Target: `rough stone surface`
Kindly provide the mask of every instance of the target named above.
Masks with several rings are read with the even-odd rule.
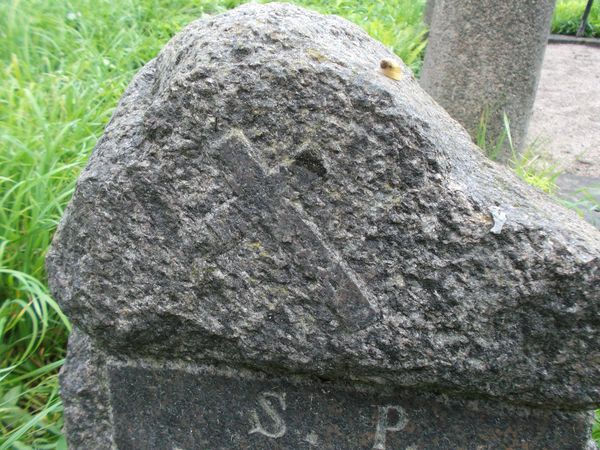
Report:
[[[107,347],[125,353],[200,359],[228,360],[337,377],[370,378],[401,385],[439,388],[492,395],[524,402],[589,407],[599,404],[599,233],[502,168],[486,160],[470,142],[468,135],[421,90],[409,72],[399,83],[377,73],[378,59],[393,56],[358,28],[337,17],[324,17],[290,6],[250,6],[190,25],[138,74],[120,104],[81,177],[48,259],[50,287],[76,325]],[[499,231],[495,225],[505,216],[507,221]]]
[[[488,161],[472,143],[466,131],[424,93],[406,66],[404,79],[395,82],[378,72],[379,59],[394,56],[355,26],[340,18],[323,16],[288,5],[249,5],[193,24],[175,37],[132,81],[80,179],[47,258],[51,290],[74,323],[104,353],[122,359],[235,365],[282,376],[303,374],[329,380],[450,393],[476,398],[491,397],[514,403],[577,410],[600,406],[600,232],[538,191],[523,184],[505,168]],[[66,397],[78,395],[68,370],[91,371],[78,355],[88,347],[72,343],[70,361],[62,380]],[[83,400],[66,400],[76,409]],[[91,397],[102,403],[102,393]]]
[[[523,145],[536,93],[555,0],[509,0],[499,2],[495,0],[438,0],[432,16],[427,50],[420,82],[427,92],[447,110],[450,115],[466,127],[472,136],[476,136],[480,121],[485,112],[489,113],[487,141],[495,141],[504,133],[503,112],[509,117],[512,138],[517,149]],[[506,145],[504,158],[510,157],[510,153]]]

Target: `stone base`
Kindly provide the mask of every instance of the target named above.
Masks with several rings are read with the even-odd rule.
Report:
[[[473,449],[521,448],[525,449],[548,448],[572,449],[595,448],[590,442],[590,414],[524,408],[487,400],[464,400],[446,396],[383,388],[379,389],[298,378],[281,378],[208,366],[185,367],[172,363],[161,365],[155,363],[112,360],[95,350],[86,336],[76,332],[71,338],[68,361],[61,379],[67,429],[70,448],[171,449],[430,449],[466,448]]]

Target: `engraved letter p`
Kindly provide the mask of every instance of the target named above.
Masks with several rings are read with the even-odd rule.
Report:
[[[408,421],[406,413],[402,407],[398,406],[388,406],[378,406],[378,421],[375,436],[375,440],[373,450],[386,450],[386,435],[388,431],[400,431],[407,425]]]

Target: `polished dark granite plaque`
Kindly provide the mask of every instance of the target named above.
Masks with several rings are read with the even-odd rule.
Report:
[[[584,434],[586,421],[581,414],[538,410],[506,405],[490,401],[453,399],[443,395],[353,389],[348,386],[338,386],[324,382],[291,382],[274,378],[266,379],[217,375],[177,370],[111,366],[109,372],[115,439],[118,449],[393,449],[470,448],[474,449],[521,448],[581,448],[585,443],[573,441],[573,437]]]

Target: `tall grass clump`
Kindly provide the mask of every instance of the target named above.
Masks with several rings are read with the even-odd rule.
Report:
[[[62,406],[58,393],[57,373],[64,360],[69,323],[49,293],[45,281],[44,258],[56,226],[73,192],[75,181],[130,79],[141,66],[153,57],[169,38],[189,22],[204,15],[222,12],[244,2],[237,0],[5,0],[0,3],[0,185],[0,448],[29,449],[66,448],[62,430]],[[420,17],[424,1],[392,0],[388,2],[352,0],[303,0],[296,3],[324,12],[342,15],[364,27],[371,35],[382,41],[417,70],[422,58],[425,30]]]
[[[571,35],[575,35],[580,25],[582,16],[588,0],[557,0],[551,27],[552,33]],[[595,0],[592,6],[588,20],[587,26],[585,32],[585,36],[592,37],[600,37],[600,0]]]
[[[540,189],[548,194],[554,194],[557,188],[556,181],[561,172],[558,168],[543,161],[538,148],[534,143],[529,145],[520,152],[516,150],[512,138],[509,119],[505,112],[503,115],[503,131],[500,136],[494,137],[488,136],[488,131],[489,113],[486,109],[482,114],[475,139],[476,143],[489,158],[493,160],[498,160],[503,153],[508,151],[510,155],[508,160],[508,164],[518,177],[527,183]]]

